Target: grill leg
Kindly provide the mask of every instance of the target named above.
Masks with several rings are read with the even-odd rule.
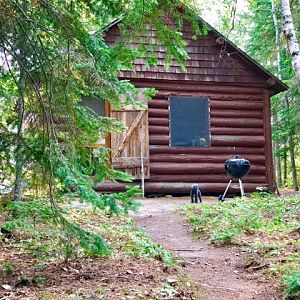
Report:
[[[242,197],[245,196],[244,189],[242,184],[242,180],[240,178],[239,180],[241,195]]]
[[[223,202],[225,199],[226,194],[232,182],[232,180],[231,178],[227,186],[223,195],[222,196],[221,201]]]

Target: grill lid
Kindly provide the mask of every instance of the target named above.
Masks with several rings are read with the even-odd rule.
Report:
[[[225,163],[225,169],[229,177],[233,178],[240,179],[246,176],[249,172],[250,166],[250,161],[243,158],[239,158],[238,154],[235,158],[226,160]]]

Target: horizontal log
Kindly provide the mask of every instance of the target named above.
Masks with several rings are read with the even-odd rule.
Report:
[[[249,146],[250,147],[263,147],[265,143],[265,139],[264,136],[251,136],[251,138],[250,139],[248,135],[243,136],[239,135],[212,135],[211,140],[211,146],[226,146],[245,147]],[[165,134],[158,135],[156,134],[151,134],[149,137],[149,143],[152,145],[169,145],[170,138],[169,135]]]
[[[230,94],[223,92],[217,93],[219,92],[214,91],[206,92],[195,92],[197,91],[189,92],[184,90],[184,88],[182,92],[177,92],[171,89],[172,90],[167,91],[159,90],[157,96],[157,97],[165,99],[167,99],[171,96],[185,96],[198,97],[196,96],[203,97],[207,97],[211,100],[220,101],[239,101],[237,100],[246,101],[257,101],[262,100],[262,95],[254,95],[245,93],[241,94]],[[149,82],[148,85],[146,86],[149,86]]]
[[[254,94],[258,95],[263,93],[263,88],[259,88],[247,87],[248,86],[243,87],[231,85],[230,86],[226,85],[220,85],[222,84],[217,85],[203,84],[205,83],[199,84],[178,84],[163,82],[152,81],[150,86],[160,90],[186,91],[194,92],[199,91],[203,91],[207,92],[208,91],[224,93],[238,94],[241,93]],[[149,82],[138,82],[138,81],[134,83],[136,87],[142,87],[149,86]]]
[[[237,110],[258,111],[262,111],[263,109],[263,103],[262,101],[258,101],[240,100],[241,101],[233,100],[229,100],[223,99],[223,101],[213,100],[210,99],[209,104],[210,102],[210,108],[213,110]],[[148,102],[149,109],[150,108],[155,108],[168,109],[169,103],[169,99],[161,99],[161,97],[156,98],[155,96],[151,101]]]
[[[221,109],[223,110],[213,108],[211,107],[210,115],[211,117],[230,118],[257,118],[255,119],[261,118],[263,117],[263,113],[261,109],[261,111],[235,110],[231,110]]]
[[[152,134],[158,134],[169,135],[169,127],[165,126],[149,126],[149,133]]]
[[[258,135],[263,136],[264,132],[263,128],[241,128],[215,127],[211,127],[211,134],[214,135]],[[170,130],[169,126],[149,126],[149,132],[150,134],[154,134],[169,135],[170,131]]]
[[[151,134],[149,137],[149,144],[152,145],[169,145],[169,136],[167,135],[155,135]]]
[[[150,109],[149,107],[148,112],[149,117],[156,118],[169,118],[169,110],[167,109],[151,108]]]
[[[234,100],[230,101],[231,100],[224,101],[210,100],[210,105],[211,109],[226,109],[239,110],[243,109],[248,111],[253,110],[262,110],[263,108],[263,102],[261,101],[238,101]],[[156,100],[152,101],[155,102]]]
[[[153,98],[152,100],[148,102],[148,107],[151,108],[157,108],[168,109],[169,104],[169,100],[167,99],[162,99],[158,98],[160,99]]]
[[[205,154],[152,154],[151,152],[150,158],[151,162],[161,162],[166,163],[164,162],[186,163],[223,163],[228,159],[235,157],[234,155],[222,154],[213,155]],[[242,157],[249,160],[251,164],[252,163],[265,165],[265,156],[263,155],[251,155],[247,154],[249,155],[243,155]]]
[[[255,119],[239,119],[215,118],[211,118],[211,130],[213,134],[229,134],[235,135],[240,134],[240,135],[244,134],[253,135],[254,133],[262,135],[264,131],[263,130],[263,120]],[[164,127],[169,128],[169,118],[149,118],[149,127],[156,126]],[[164,133],[167,133],[166,128]]]
[[[155,163],[150,162],[150,169],[151,174],[162,175],[170,175],[170,174],[174,175],[197,174],[224,174],[225,170],[224,163],[163,163],[153,162]],[[260,174],[265,175],[265,166],[257,165],[252,164],[250,170],[249,174]]]
[[[211,127],[211,134],[214,135],[239,135],[258,136],[262,136],[264,135],[264,131],[263,128],[235,128],[217,127]]]
[[[240,118],[211,118],[211,126],[218,127],[230,127],[249,128],[263,128],[263,121],[262,119]]]
[[[202,175],[192,174],[193,175],[187,174],[189,175],[151,175],[150,178],[150,182],[184,182],[203,183],[201,182],[210,183],[228,183],[230,178],[226,175],[214,175],[200,174]],[[243,177],[243,182],[248,183],[257,183],[262,184],[260,185],[266,184],[266,177],[262,175],[249,175],[244,178]]]
[[[105,182],[99,183],[94,185],[94,190],[98,192],[105,193],[117,192],[121,192],[125,191],[126,187],[130,186],[134,186],[141,187],[141,184],[139,183],[129,183],[131,182],[126,183],[122,183],[106,181]]]
[[[219,146],[203,148],[204,147],[191,148],[193,147],[176,147],[152,145],[149,147],[150,153],[150,155],[155,154],[228,154],[233,156],[236,155],[244,155],[259,154],[264,155],[265,151],[264,152],[264,147],[259,148],[243,147],[221,147]]]
[[[169,119],[167,118],[151,118],[151,117],[147,120],[149,120],[149,126],[169,126]]]
[[[265,139],[264,136],[252,136],[250,139],[249,136],[245,136],[225,135],[213,135],[211,139],[211,145],[214,146],[241,146],[246,147],[244,146],[255,147],[263,147],[265,143]]]
[[[188,195],[191,189],[191,185],[195,182],[186,183],[180,182],[145,182],[145,193],[171,194],[175,194],[179,193]],[[141,183],[119,183],[105,182],[100,184],[95,184],[94,189],[98,192],[104,193],[107,192],[120,192],[125,190],[126,186],[130,186],[134,185],[140,187],[141,187]],[[203,194],[209,194],[223,193],[228,183],[206,183],[204,182],[200,184],[200,188]],[[245,183],[243,185],[245,192],[254,192],[258,186],[266,186],[265,184],[253,183]],[[229,189],[228,193],[233,193],[239,195],[240,193],[239,187],[238,183],[233,183]],[[187,202],[189,202],[189,198],[187,198]]]
[[[113,157],[112,160],[112,166],[117,169],[125,169],[140,168],[141,166],[141,157],[116,157],[118,158]],[[144,166],[148,166],[149,164],[149,158],[145,158],[144,156],[143,160],[143,164]]]

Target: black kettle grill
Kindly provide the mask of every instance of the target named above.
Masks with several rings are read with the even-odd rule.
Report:
[[[233,180],[234,179],[238,179],[240,187],[241,195],[241,196],[245,196],[244,190],[241,179],[246,176],[249,172],[250,166],[250,162],[247,160],[243,158],[239,158],[238,154],[235,158],[226,160],[225,163],[225,170],[230,178],[230,180],[225,190],[224,194],[219,196],[218,200],[223,202],[225,199],[226,194]]]

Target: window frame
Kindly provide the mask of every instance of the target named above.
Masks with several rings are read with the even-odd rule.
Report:
[[[111,146],[111,142],[110,133],[107,133],[103,138],[96,143],[94,144],[86,145],[86,147],[92,148],[96,148],[103,147],[110,148]],[[104,105],[104,112],[103,117],[110,117],[111,113],[111,107],[109,101],[99,99],[99,101],[103,101]],[[82,102],[78,103],[84,107],[86,107],[88,106],[82,105]],[[97,115],[97,114],[95,111],[94,113]],[[97,99],[95,96],[94,98]],[[90,97],[92,98],[94,97]]]
[[[174,148],[207,148],[211,147],[211,128],[210,107],[210,98],[207,96],[202,96],[204,95],[199,96],[173,95],[175,96],[171,96],[168,98],[169,122],[169,147]],[[182,99],[178,101],[188,101],[189,99],[194,100],[198,99],[200,101],[207,101],[207,136],[208,140],[206,144],[207,145],[202,146],[198,145],[188,145],[182,146],[172,145],[172,123],[171,118],[172,120],[171,111],[171,103],[173,98]]]

